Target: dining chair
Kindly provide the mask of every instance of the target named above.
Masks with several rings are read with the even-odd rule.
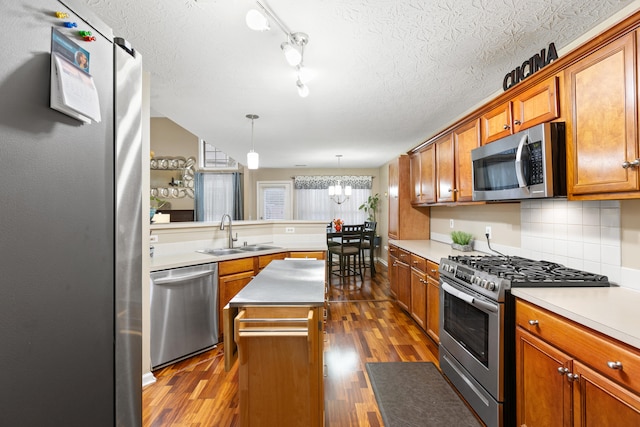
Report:
[[[331,275],[336,275],[340,277],[341,283],[346,278],[359,275],[361,280],[364,281],[364,277],[362,269],[362,255],[361,246],[363,238],[364,225],[343,225],[338,239],[339,245],[328,246],[329,266],[329,281],[331,281]],[[336,270],[333,266],[334,255],[338,255],[339,264]]]
[[[364,237],[361,246],[362,256],[362,260],[364,264],[364,269],[369,268],[372,277],[376,274],[375,265],[375,259],[374,255],[375,245],[375,237],[377,222],[375,221],[365,221],[364,225],[363,236]],[[368,251],[368,264],[366,261],[365,255],[365,251]]]

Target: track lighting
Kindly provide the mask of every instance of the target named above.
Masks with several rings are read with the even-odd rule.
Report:
[[[297,82],[298,92],[299,96],[304,98],[308,96],[309,94],[309,88],[298,79]]]
[[[292,66],[297,66],[301,63],[302,59],[301,53],[287,42],[281,43],[281,48],[288,63]]]
[[[306,33],[300,32],[292,33],[278,17],[260,1],[254,0],[259,9],[252,9],[247,12],[246,17],[246,23],[249,28],[256,31],[265,31],[270,29],[269,20],[274,21],[287,37],[287,40],[280,45],[282,51],[288,63],[292,66],[298,68],[298,79],[296,83],[300,97],[307,97],[310,91],[306,85],[307,81],[302,75],[301,71],[304,55],[304,48],[309,41],[309,37]]]
[[[251,29],[255,31],[266,31],[270,30],[269,20],[259,11],[255,9],[252,9],[247,12],[246,16],[246,20],[247,26]]]

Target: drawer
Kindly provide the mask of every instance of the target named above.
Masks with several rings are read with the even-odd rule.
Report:
[[[405,263],[405,264],[409,264],[411,259],[411,255],[410,252],[404,250],[399,248],[395,248],[397,249],[396,255],[395,255],[399,261]]]
[[[272,260],[282,260],[287,257],[287,253],[283,252],[281,253],[271,254],[267,255],[263,255],[259,256],[259,260],[258,262],[259,268],[260,270],[267,266]]]
[[[246,258],[242,258],[234,260],[225,261],[219,262],[219,276],[243,272],[252,271],[254,270],[254,257],[250,257]]]
[[[636,393],[640,393],[640,350],[627,345],[596,331],[536,306],[517,299],[516,304],[516,325],[528,331],[560,349],[610,379],[629,388]],[[608,366],[617,363],[621,366],[617,368]]]
[[[427,263],[427,272],[428,276],[433,278],[437,280],[439,279],[439,273],[438,268],[439,270],[439,264],[435,262],[428,260]]]
[[[427,261],[426,259],[421,257],[414,254],[410,254],[410,263],[411,267],[423,273],[427,273]]]

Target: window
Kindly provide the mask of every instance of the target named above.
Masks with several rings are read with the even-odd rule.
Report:
[[[372,177],[358,176],[299,176],[294,179],[296,201],[295,218],[301,220],[320,220],[328,222],[335,218],[340,218],[347,224],[363,224],[367,217],[367,213],[357,208],[366,202],[371,193],[371,187]],[[352,193],[349,199],[340,204],[331,199],[328,194],[328,187],[339,179],[343,186],[352,185]]]
[[[196,221],[219,221],[224,214],[230,214],[234,220],[239,220],[243,219],[242,212],[242,194],[240,173],[203,173],[200,172],[196,174]]]
[[[200,159],[199,166],[201,170],[238,170],[238,162],[209,143],[206,142],[200,138],[199,143]]]

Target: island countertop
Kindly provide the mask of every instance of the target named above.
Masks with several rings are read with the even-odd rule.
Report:
[[[273,260],[248,284],[229,302],[229,307],[239,307],[255,305],[277,305],[320,306],[324,305],[325,297],[325,274],[326,270],[324,261],[298,259],[296,260]]]

